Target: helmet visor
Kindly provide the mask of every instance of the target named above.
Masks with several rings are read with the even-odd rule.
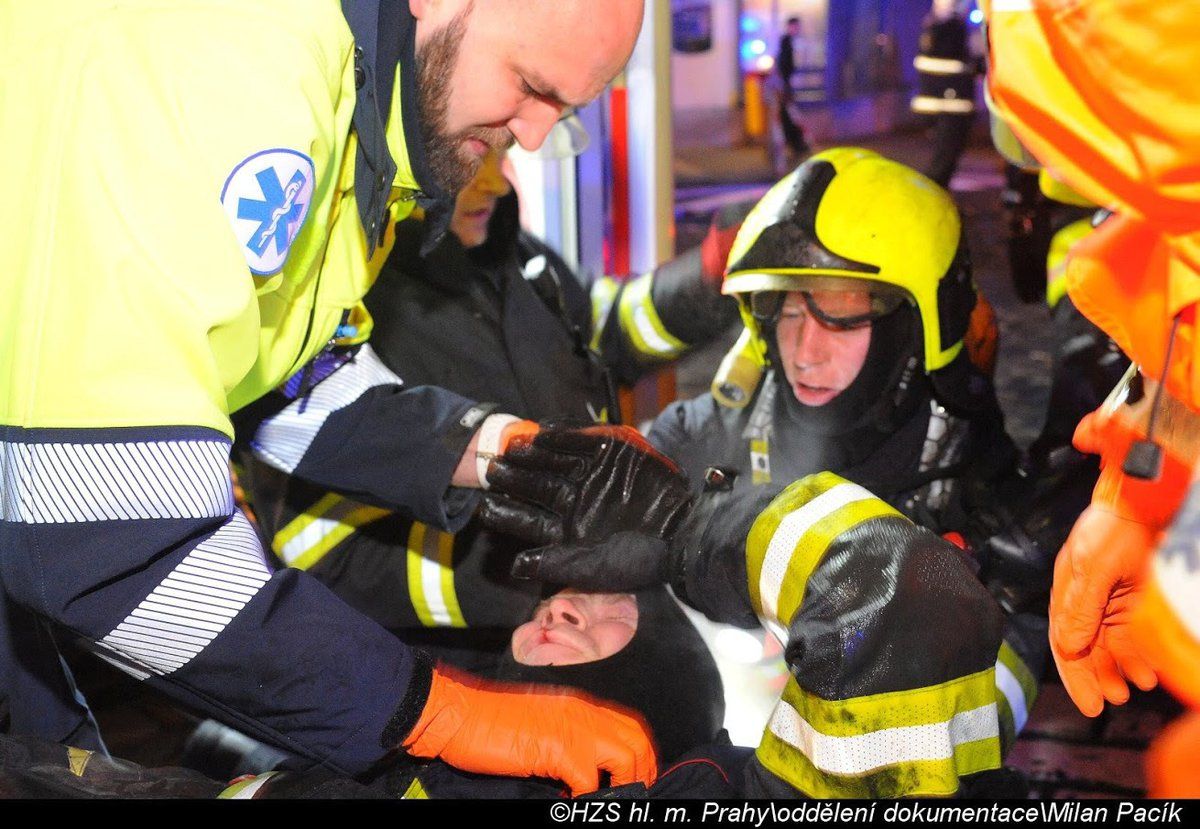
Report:
[[[825,326],[837,330],[849,330],[866,327],[876,320],[893,312],[905,301],[905,295],[900,289],[859,281],[849,283],[839,280],[836,286],[816,284],[816,279],[790,291],[766,290],[752,292],[749,296],[750,313],[758,322],[772,325],[777,323],[783,314],[808,314]]]

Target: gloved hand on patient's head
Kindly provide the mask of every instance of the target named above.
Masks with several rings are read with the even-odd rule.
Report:
[[[732,485],[736,473],[710,468],[703,491],[688,502],[687,511],[673,531],[663,537],[632,531],[620,531],[598,541],[548,546],[521,552],[514,560],[512,572],[515,577],[591,590],[628,591],[666,583],[691,605],[703,611],[709,599],[721,604],[717,597],[696,595],[690,584],[731,584],[731,590],[744,583],[746,541],[754,523],[783,487],[775,486],[755,487],[734,493]],[[705,572],[717,568],[728,572],[728,577],[714,578]]]
[[[580,427],[547,425],[532,433],[521,434],[508,441],[503,453],[490,464],[487,474],[488,489],[478,515],[486,527],[537,544],[592,544],[625,530],[661,538],[671,534],[685,515],[692,497],[686,480],[674,463],[652,447],[637,431],[629,427],[597,424]]]

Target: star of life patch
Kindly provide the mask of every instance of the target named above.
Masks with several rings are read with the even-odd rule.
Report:
[[[311,158],[297,151],[281,148],[261,151],[246,158],[235,167],[226,180],[221,193],[221,201],[251,271],[260,277],[276,273],[282,268],[291,245],[299,233],[309,211],[314,186],[315,170]]]

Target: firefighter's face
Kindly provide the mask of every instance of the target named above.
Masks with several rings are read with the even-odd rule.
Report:
[[[790,292],[784,301],[776,327],[776,338],[785,375],[796,398],[803,406],[822,406],[832,401],[853,382],[863,367],[870,344],[871,325],[845,330],[829,326],[812,314],[800,292]],[[871,308],[871,297],[867,291],[810,291],[811,300],[834,316],[851,317],[867,313]]]
[[[567,105],[582,105],[595,98],[627,62],[641,25],[643,0],[409,0],[410,9],[418,21],[417,38],[422,127],[431,166],[445,188],[455,193],[465,185],[489,151],[517,143],[529,151],[538,148]]]
[[[521,664],[539,666],[580,664],[605,658],[618,652],[630,642],[637,630],[638,610],[635,597],[631,594],[583,593],[567,589],[541,603],[535,611],[533,619],[515,630],[510,643],[515,661]]]

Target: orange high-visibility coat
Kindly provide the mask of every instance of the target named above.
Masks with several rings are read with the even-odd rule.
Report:
[[[1195,305],[1200,299],[1200,58],[1200,2],[1146,0],[985,0],[990,43],[989,91],[999,111],[1025,146],[1055,175],[1092,200],[1119,213],[1073,249],[1067,272],[1068,292],[1080,310],[1102,328],[1150,375],[1161,378],[1173,317],[1180,320],[1170,365],[1166,371],[1167,390],[1200,413],[1200,335],[1196,330]],[[1159,667],[1164,683],[1192,705],[1200,706],[1200,570],[1174,567],[1167,573],[1159,555],[1147,571],[1147,596],[1138,612],[1146,652]]]

